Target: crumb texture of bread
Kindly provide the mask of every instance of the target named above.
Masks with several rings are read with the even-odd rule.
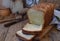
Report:
[[[42,31],[42,25],[38,25],[32,24],[27,23],[23,29],[23,30],[30,31]]]
[[[29,9],[27,13],[29,21],[31,24],[35,24],[39,25],[43,24],[44,27],[48,25],[50,25],[48,24],[52,21],[54,12],[54,7],[55,5],[51,3],[43,3],[36,5]]]
[[[20,37],[21,37],[22,40],[26,39],[24,40],[30,40],[36,35],[27,35],[22,33],[22,30],[19,31],[18,30],[16,34]]]

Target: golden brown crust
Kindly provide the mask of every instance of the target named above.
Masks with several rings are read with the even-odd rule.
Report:
[[[37,5],[36,5],[33,7],[31,8],[39,11],[43,11],[45,13],[47,8],[45,7],[47,4],[42,3]]]
[[[32,35],[36,35],[40,33],[42,31],[27,31],[23,29],[22,28],[22,32],[25,34]]]
[[[44,18],[45,20],[44,26],[48,26],[51,21],[52,21],[54,12],[54,4],[48,3],[48,5],[46,6],[48,9],[48,11],[46,13]]]
[[[49,3],[41,3],[41,4],[33,6],[31,9],[34,9],[39,11],[43,11],[44,13],[44,26],[50,25],[48,24],[52,21],[54,12],[55,4]]]

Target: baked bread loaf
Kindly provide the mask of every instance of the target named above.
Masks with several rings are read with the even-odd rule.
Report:
[[[32,39],[36,36],[34,35],[27,35],[22,33],[22,30],[21,30],[16,33],[17,37],[18,35],[20,39],[24,41],[32,41]]]
[[[30,9],[29,9],[27,13],[29,21],[30,22],[26,25],[25,26],[22,30],[23,33],[26,34],[34,34],[32,35],[38,34],[42,31],[43,27],[47,27],[50,23],[53,18],[54,10],[54,4],[50,3],[42,3],[38,5],[36,5]]]
[[[27,13],[29,21],[31,24],[41,25],[42,23],[43,27],[44,27],[48,25],[49,25],[49,24],[51,21],[53,17],[54,9],[54,7],[55,5],[51,3],[41,3],[41,4],[33,6],[33,7],[29,9]]]
[[[42,25],[38,25],[32,24],[27,23],[22,30],[23,33],[25,34],[29,34],[34,35],[39,34],[42,30]]]

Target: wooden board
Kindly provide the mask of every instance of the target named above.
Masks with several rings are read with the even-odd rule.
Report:
[[[60,30],[59,32],[56,28],[58,27],[54,27],[51,31],[50,36],[51,37],[53,41],[60,41]]]
[[[42,38],[41,41],[60,41],[60,31],[56,31],[58,30],[55,28],[58,28],[54,26],[49,33],[46,34],[45,37]]]
[[[17,16],[11,15],[6,17],[5,18],[0,20],[0,23],[8,22],[15,19],[20,18],[22,18],[21,15],[15,15]]]
[[[9,28],[5,28],[3,25],[5,24],[0,24],[0,41],[4,41],[5,39]]]
[[[51,32],[51,30],[54,26],[55,25],[50,25],[44,28],[43,29],[41,33],[40,31],[40,33],[35,39],[41,40],[45,35],[46,37],[46,33],[47,35],[50,30]]]
[[[52,39],[49,34],[50,34],[50,32],[44,36],[40,41],[52,41]]]
[[[8,33],[6,37],[5,41],[22,41],[16,36],[16,32],[22,29],[23,27],[27,22],[27,20],[22,22],[21,22],[11,26],[9,29]]]
[[[53,25],[48,25],[50,26],[45,27],[40,34],[40,39],[44,37],[42,36],[45,36],[53,27]]]
[[[23,40],[19,40],[21,39],[16,36],[16,32],[22,29],[27,22],[27,20],[22,22],[21,22],[11,26],[10,28],[9,26],[9,30],[8,28],[4,28],[2,24],[2,28],[0,24],[0,41],[5,41],[3,40],[8,41],[21,41]],[[44,35],[44,37],[39,41],[60,41],[60,32],[55,29],[57,28],[54,27],[52,28],[51,28],[49,32]],[[8,34],[7,32],[8,31]],[[45,32],[45,31],[44,30],[44,32]]]
[[[16,32],[22,29],[27,22],[28,21],[23,21],[23,22],[15,24],[16,25],[13,25],[10,27],[6,38],[5,41],[20,41],[18,40],[22,41],[16,36]],[[39,38],[41,39],[43,37],[50,31],[53,26],[52,25],[47,27],[42,31],[42,32]]]

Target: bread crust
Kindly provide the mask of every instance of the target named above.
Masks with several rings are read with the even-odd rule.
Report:
[[[53,4],[52,3],[42,3],[38,5],[33,6],[31,9],[38,10],[38,11],[43,11],[44,14],[44,24],[43,24],[43,28],[48,26],[52,20],[53,18],[53,15],[54,15],[54,7],[56,6]],[[32,34],[32,35],[39,34],[41,31],[28,31],[23,29],[22,30],[24,34]],[[31,21],[29,20],[29,21]],[[29,18],[28,18],[29,19]]]
[[[31,9],[37,10],[37,11],[42,11],[44,13],[44,26],[43,27],[45,27],[49,25],[53,18],[53,15],[54,15],[54,8],[55,8],[55,4],[52,4],[52,3],[41,3],[41,4],[33,6]],[[29,11],[29,10],[28,10]],[[29,18],[28,19],[29,19]],[[29,21],[30,21],[30,20]]]
[[[44,27],[48,26],[52,20],[53,19],[54,11],[54,4],[50,3],[49,2],[47,6],[45,6],[49,9],[48,10],[45,14],[44,19],[45,20],[44,23]]]
[[[36,35],[40,33],[42,31],[27,31],[23,29],[22,30],[23,34],[34,35]]]

